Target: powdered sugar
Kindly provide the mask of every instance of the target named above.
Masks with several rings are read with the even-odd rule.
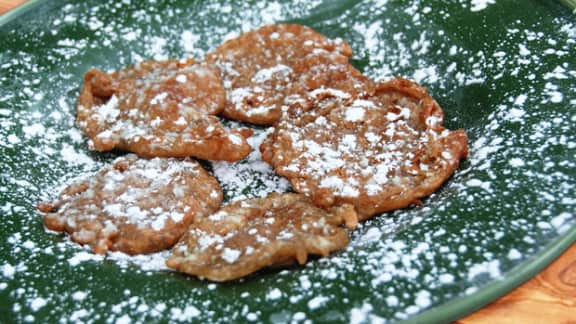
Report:
[[[288,66],[281,64],[268,68],[259,70],[252,77],[252,82],[259,83],[264,83],[275,78],[287,78],[292,74],[292,69]],[[274,76],[279,75],[281,76]]]
[[[234,263],[238,258],[241,254],[241,251],[235,249],[225,248],[224,248],[221,255],[224,260],[229,263]]]
[[[94,254],[89,252],[83,251],[77,253],[72,257],[67,260],[70,266],[76,266],[82,263],[82,262],[91,261],[99,261],[103,260],[103,256],[97,255]]]
[[[321,321],[399,321],[451,300],[459,301],[528,262],[561,233],[570,233],[574,223],[574,130],[574,88],[570,82],[576,75],[574,58],[575,22],[535,0],[520,4],[535,9],[518,16],[506,9],[520,3],[503,1],[405,2],[379,0],[346,7],[347,2],[329,3],[298,1],[287,4],[271,1],[223,3],[208,1],[193,4],[125,1],[64,4],[45,13],[48,23],[36,18],[3,37],[0,83],[0,151],[2,157],[0,177],[2,257],[0,284],[9,319],[18,322],[41,320],[124,322],[129,321],[168,321],[229,322],[250,320]],[[424,202],[424,206],[391,214],[362,224],[352,235],[350,249],[340,254],[285,271],[266,273],[232,285],[211,285],[164,271],[163,256],[138,258],[111,254],[104,257],[87,252],[60,237],[44,233],[34,205],[53,196],[74,177],[95,171],[115,156],[88,152],[75,125],[75,104],[82,73],[91,65],[110,71],[148,58],[193,56],[199,58],[226,39],[271,21],[292,21],[299,19],[331,37],[342,37],[354,46],[353,64],[375,80],[400,75],[420,80],[443,106],[450,129],[465,126],[470,136],[470,159],[440,192]],[[230,200],[289,190],[288,184],[260,160],[256,149],[244,164],[211,163]],[[255,149],[267,131],[259,128],[252,143]],[[72,31],[84,31],[88,37],[80,37]],[[367,140],[377,142],[378,138],[368,135]],[[274,305],[291,305],[280,310]]]
[[[470,10],[474,12],[479,11],[486,9],[489,5],[496,3],[496,0],[471,0],[471,6]]]
[[[255,129],[254,135],[247,140],[253,149],[249,156],[244,160],[236,163],[222,162],[211,162],[215,176],[219,181],[226,194],[226,199],[233,201],[243,200],[249,198],[264,197],[273,192],[287,192],[290,186],[287,180],[275,174],[272,168],[266,163],[261,160],[261,155],[259,150],[259,146],[268,135],[272,129]]]
[[[352,122],[356,122],[364,119],[365,113],[365,112],[364,108],[353,106],[346,110],[345,116],[345,120]]]

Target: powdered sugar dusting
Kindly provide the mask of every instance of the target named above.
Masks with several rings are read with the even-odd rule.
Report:
[[[576,25],[567,10],[535,1],[464,0],[460,1],[368,1],[359,3],[308,1],[282,3],[277,1],[176,3],[124,1],[105,3],[93,1],[64,4],[20,28],[3,25],[0,89],[0,186],[1,236],[0,288],[9,321],[127,322],[136,321],[260,322],[348,321],[353,323],[403,320],[452,300],[461,300],[508,274],[561,235],[573,232],[575,220],[576,139],[574,133],[576,94],[572,80],[576,77],[575,47]],[[425,85],[444,108],[448,128],[466,127],[470,140],[470,158],[447,184],[421,206],[368,221],[352,233],[350,248],[342,253],[283,271],[270,271],[231,285],[210,284],[168,272],[162,262],[167,253],[136,257],[113,253],[99,257],[59,236],[43,232],[35,203],[52,197],[74,178],[98,170],[117,155],[91,153],[75,125],[75,103],[82,74],[91,65],[108,71],[146,59],[193,56],[198,59],[223,41],[263,24],[280,21],[302,22],[331,37],[343,37],[354,49],[353,65],[377,81],[398,75],[414,79]],[[229,200],[263,196],[272,191],[289,191],[288,183],[260,161],[257,149],[244,163],[210,163]],[[515,4],[535,8],[521,16],[507,9]],[[251,144],[255,149],[269,131],[258,128]],[[346,118],[360,118],[360,108],[349,112]],[[281,310],[274,305],[290,305]]]
[[[489,5],[496,3],[496,0],[471,0],[471,5],[470,10],[474,12],[479,11],[486,9]]]
[[[290,188],[289,182],[285,179],[275,174],[272,168],[268,164],[261,160],[261,154],[259,150],[260,145],[272,130],[272,128],[266,129],[255,129],[254,135],[247,140],[253,149],[249,156],[245,160],[235,163],[223,162],[219,161],[211,162],[215,176],[219,181],[225,193],[225,199],[231,201],[235,201],[259,197],[264,197],[273,192],[287,192]]]

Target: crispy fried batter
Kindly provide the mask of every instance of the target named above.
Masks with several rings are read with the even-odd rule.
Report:
[[[215,281],[226,281],[240,278],[269,266],[282,265],[296,261],[300,264],[306,263],[308,254],[326,256],[330,253],[344,248],[348,242],[347,234],[338,226],[345,222],[352,226],[356,220],[356,214],[352,205],[346,205],[326,211],[312,205],[310,199],[298,194],[271,194],[269,197],[240,201],[227,206],[208,217],[194,222],[172,251],[172,255],[167,261],[168,266],[182,272]]]
[[[308,54],[319,51],[333,53],[337,53],[346,60],[353,54],[349,45],[341,39],[330,40],[323,35],[305,26],[288,24],[276,24],[262,27],[256,30],[245,33],[236,38],[227,41],[206,56],[206,60],[216,64],[222,69],[224,85],[228,92],[228,100],[223,113],[225,117],[262,125],[272,125],[278,120],[286,90],[290,88],[293,76],[293,66]]]
[[[425,89],[408,80],[399,78],[375,85],[372,96],[356,97],[326,88],[307,100],[294,103],[283,116],[268,140],[261,148],[264,159],[274,167],[277,173],[289,179],[296,191],[311,197],[314,203],[322,207],[336,206],[344,203],[353,204],[362,220],[380,213],[419,203],[419,199],[433,193],[457,168],[460,160],[467,156],[467,138],[464,130],[450,131],[442,126],[443,112],[437,103],[427,93]]]
[[[293,96],[305,97],[310,95],[314,96],[316,92],[328,89],[354,97],[362,95],[367,95],[374,88],[374,83],[350,64],[347,57],[337,53],[325,51],[315,51],[298,61],[293,67],[294,75],[294,79],[291,87],[289,90],[289,95]]]
[[[296,63],[294,67],[294,80],[291,86],[287,91],[287,95],[284,102],[286,109],[296,109],[296,107],[310,106],[310,102],[319,100],[325,97],[337,97],[344,100],[362,96],[368,96],[372,94],[374,90],[374,83],[348,63],[348,58],[338,54],[324,51],[317,51],[308,55]],[[261,145],[264,160],[270,163],[272,152],[268,149],[271,144],[272,135]]]
[[[443,111],[426,90],[413,82],[400,78],[376,84],[348,63],[353,51],[342,39],[331,40],[309,28],[298,25],[281,24],[263,27],[227,41],[205,57],[207,63],[195,64],[193,60],[147,61],[109,74],[93,68],[86,73],[78,107],[77,125],[90,137],[90,148],[100,151],[119,149],[133,152],[145,157],[195,157],[211,160],[239,161],[250,153],[246,138],[253,134],[250,129],[226,130],[215,115],[262,125],[275,125],[274,131],[261,146],[262,159],[272,165],[278,174],[287,178],[297,192],[235,202],[217,211],[222,201],[220,185],[197,162],[167,158],[141,159],[133,154],[120,158],[91,178],[76,182],[67,188],[55,202],[38,205],[48,229],[69,233],[73,241],[88,245],[98,254],[112,250],[133,254],[155,252],[175,245],[166,265],[179,271],[214,281],[236,280],[267,267],[306,262],[309,254],[324,256],[347,246],[348,237],[341,224],[353,229],[359,221],[384,212],[420,203],[420,199],[431,194],[454,173],[460,161],[468,155],[467,136],[463,130],[450,131],[443,127]]]
[[[171,247],[177,242],[194,218],[206,216],[219,208],[222,200],[222,192],[216,180],[210,175],[195,161],[166,158],[142,159],[133,154],[129,154],[114,161],[112,165],[105,167],[95,175],[87,179],[75,182],[64,190],[55,202],[39,204],[39,210],[45,214],[44,225],[51,230],[69,233],[73,241],[90,246],[95,253],[102,254],[109,250],[135,254],[155,252]]]
[[[100,151],[119,149],[129,151],[145,157],[185,157],[192,156],[204,159],[235,161],[240,160],[249,154],[250,148],[245,139],[253,133],[248,129],[228,130],[222,126],[216,116],[225,106],[226,94],[221,82],[219,68],[209,63],[194,64],[193,60],[184,61],[169,60],[161,62],[148,61],[108,74],[96,69],[89,70],[84,77],[85,81],[79,100],[77,121],[80,128],[91,140],[90,148]]]

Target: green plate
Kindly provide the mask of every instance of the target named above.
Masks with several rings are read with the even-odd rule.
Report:
[[[453,320],[485,304],[537,273],[576,239],[576,23],[571,9],[556,1],[519,0],[429,1],[382,0],[369,2],[349,1],[253,1],[230,4],[224,1],[77,1],[34,1],[0,18],[0,322],[143,322],[193,321],[200,322],[332,322],[393,321],[432,322]],[[274,21],[306,24],[329,36],[345,38],[355,50],[353,64],[375,80],[398,75],[414,79],[425,85],[444,108],[448,128],[466,128],[470,141],[470,157],[440,191],[426,199],[423,206],[390,213],[367,222],[351,234],[351,245],[346,251],[285,270],[265,271],[235,283],[215,284],[162,269],[162,254],[135,260],[119,255],[97,256],[71,243],[66,236],[46,232],[34,205],[53,196],[74,177],[95,171],[116,156],[90,152],[75,124],[75,102],[84,72],[91,66],[112,70],[143,59],[191,56],[200,58],[227,38]],[[271,190],[286,190],[285,181],[275,176],[252,155],[250,163],[212,165],[231,199],[261,195]]]

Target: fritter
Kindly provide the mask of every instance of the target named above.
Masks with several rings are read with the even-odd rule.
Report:
[[[246,140],[252,133],[250,129],[229,130],[222,126],[216,116],[224,107],[226,100],[226,94],[221,81],[219,69],[215,65],[204,63],[196,64],[190,59],[186,61],[170,60],[160,62],[152,61],[142,62],[110,74],[94,69],[89,70],[85,75],[77,111],[77,125],[90,138],[89,147],[100,152],[118,149],[133,152],[144,157],[196,157],[201,159],[234,161],[241,160],[249,154],[250,148]]]
[[[314,96],[317,92],[321,92],[326,90],[335,91],[347,96],[364,96],[370,94],[374,86],[373,82],[350,64],[348,58],[338,53],[319,50],[309,54],[295,63],[293,68],[294,76],[290,89],[288,91],[290,96],[295,97],[306,97],[310,95]]]
[[[44,225],[51,230],[69,233],[72,240],[80,244],[90,246],[95,253],[103,254],[109,251],[119,251],[131,254],[151,253],[172,247],[182,235],[194,219],[206,216],[217,210],[220,206],[223,194],[217,181],[203,169],[196,161],[171,158],[142,159],[132,153],[115,160],[111,165],[106,166],[93,176],[75,182],[66,188],[54,202],[39,204],[39,210],[45,214]]]
[[[273,193],[269,197],[239,201],[226,206],[216,213],[194,222],[187,232],[172,250],[172,255],[167,261],[168,266],[182,272],[215,281],[225,281],[234,280],[248,275],[266,267],[287,265],[297,261],[300,265],[306,262],[309,254],[324,256],[347,247],[348,237],[346,232],[338,226],[344,223],[354,227],[357,217],[352,205],[344,205],[327,211],[314,206],[309,199],[302,195],[292,193],[284,194]]]
[[[461,159],[465,158],[468,152],[467,137],[463,130],[450,131],[442,126],[443,113],[440,107],[424,88],[406,79],[398,78],[375,85],[371,95],[357,97],[327,88],[313,97],[293,103],[283,116],[268,139],[261,147],[264,159],[273,166],[276,172],[290,181],[295,191],[305,194],[317,205],[324,208],[346,204],[354,205],[360,219],[364,220],[377,214],[421,203],[420,199],[433,193],[457,168]]]
[[[346,59],[352,55],[352,50],[346,42],[339,38],[332,40],[308,27],[292,24],[279,24],[266,26],[243,34],[236,38],[228,40],[206,56],[206,61],[216,64],[221,68],[224,81],[224,86],[228,92],[227,102],[222,115],[228,118],[263,125],[272,125],[279,119],[284,98],[294,76],[293,67],[301,59],[311,53],[319,51],[339,54]]]
[[[331,53],[324,51],[318,51],[308,55],[295,64],[294,69],[294,80],[287,92],[288,94],[285,99],[283,106],[285,110],[290,109],[294,110],[301,106],[309,106],[311,101],[316,101],[326,97],[336,97],[346,100],[361,96],[370,96],[374,90],[374,83],[351,65],[348,62],[348,58],[336,53]],[[265,140],[261,147],[264,160],[270,162],[270,154],[273,154],[267,149],[274,134]]]

